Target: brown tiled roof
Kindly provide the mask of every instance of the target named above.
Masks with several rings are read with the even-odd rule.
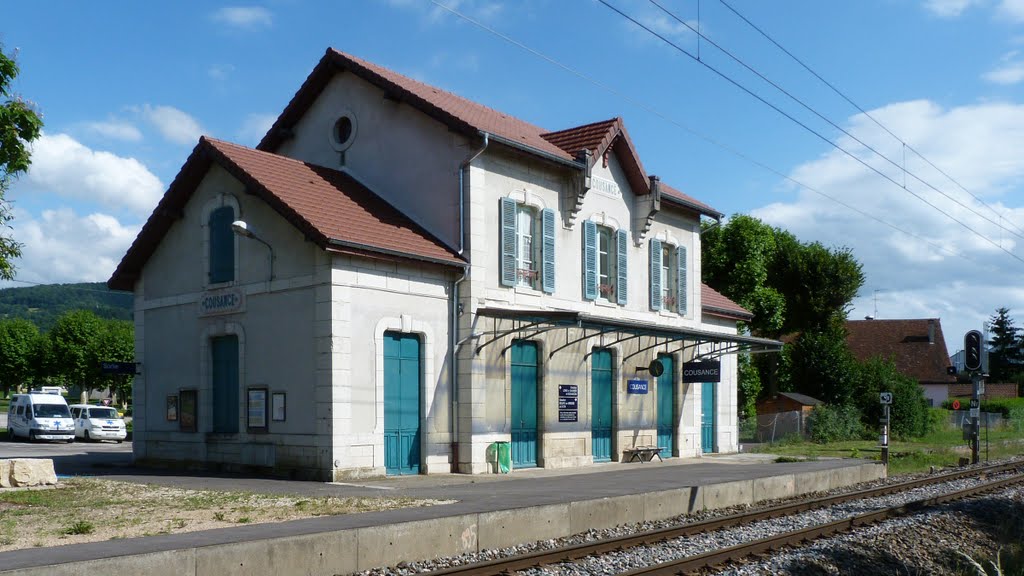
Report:
[[[454,130],[470,136],[482,132],[533,150],[539,154],[565,161],[575,161],[578,152],[585,148],[592,152],[591,166],[610,148],[619,156],[630,185],[636,194],[649,193],[649,179],[620,117],[552,132],[449,92],[412,79],[380,66],[334,49],[328,50],[256,148],[265,151],[274,152],[334,75],[341,70],[349,71],[380,88],[391,99],[406,102]],[[669,187],[668,201],[717,218],[721,213]]]
[[[721,218],[723,214],[706,204],[697,200],[686,194],[662,182],[660,185],[662,196],[662,200],[666,200],[695,210],[700,213],[708,215],[717,218]]]
[[[124,257],[107,284],[114,289],[131,289],[142,268],[174,221],[181,215],[184,206],[213,162],[218,164],[242,182],[248,190],[264,200],[310,239],[325,249],[377,254],[459,266],[466,263],[438,240],[352,177],[342,172],[203,136],[182,169]]]
[[[705,284],[701,283],[701,290],[702,312],[705,314],[744,321],[748,321],[753,318],[753,314],[720,293]]]
[[[848,347],[857,359],[862,361],[876,357],[893,360],[899,372],[921,383],[955,383],[955,377],[948,375],[946,369],[950,363],[939,319],[906,319],[884,320],[874,320],[846,321]],[[934,343],[929,343],[929,322],[934,322]]]

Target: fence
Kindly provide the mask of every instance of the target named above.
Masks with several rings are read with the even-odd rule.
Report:
[[[1007,421],[1000,412],[995,413],[981,412],[979,415],[979,423],[982,428],[998,428],[1007,425]],[[970,412],[967,410],[950,411],[949,420],[951,425],[958,428],[962,428],[965,423],[970,423]]]
[[[758,442],[774,442],[789,435],[797,434],[803,436],[807,433],[806,414],[800,411],[789,411],[771,414],[759,414],[757,418],[757,432],[756,436]]]

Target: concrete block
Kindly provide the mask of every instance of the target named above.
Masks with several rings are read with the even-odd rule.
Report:
[[[185,574],[200,576],[196,571],[194,549],[185,549],[126,556],[118,556],[92,561],[74,562],[38,567],[6,570],[0,567],[0,574],[7,576],[80,576],[86,574],[145,574],[149,576],[179,576]]]
[[[477,536],[479,549],[496,549],[541,540],[563,537],[571,534],[569,504],[558,504],[556,505],[540,506],[518,509],[481,513],[478,518],[478,532]]]
[[[839,488],[853,485],[859,483],[861,479],[861,473],[858,467],[844,467],[830,470],[829,483],[831,489]]]
[[[703,493],[704,507],[707,509],[718,509],[738,505],[749,505],[753,504],[753,480],[741,480],[731,482],[721,483],[703,487]]]
[[[861,477],[861,482],[868,482],[883,479],[887,477],[887,470],[885,466],[879,462],[872,463],[867,463],[861,466],[860,465]]]
[[[752,501],[755,503],[768,500],[787,498],[792,497],[795,493],[795,487],[796,483],[794,474],[757,478],[753,480],[752,493]]]
[[[357,529],[357,570],[365,570],[376,567],[393,566],[404,561],[409,562],[447,556],[453,556],[476,551],[478,547],[477,532],[477,514],[427,520]]]
[[[703,499],[698,486],[644,494],[644,521],[655,521],[673,518],[681,515],[690,514],[703,509]]]
[[[569,503],[570,533],[583,532],[591,528],[600,529],[608,528],[623,524],[641,522],[644,518],[644,494],[631,495],[575,502]]]
[[[49,485],[57,485],[57,480],[51,459],[12,459],[10,477],[12,485],[18,487]]]
[[[285,574],[301,574],[311,576],[331,576],[341,573],[351,573],[357,571],[357,539],[355,530],[345,530],[317,534],[244,542],[197,548],[195,552],[195,574],[213,576],[275,576]]]
[[[7,459],[3,460],[0,460],[0,488],[8,488],[13,486],[11,479],[11,461]]]
[[[804,472],[795,474],[795,494],[798,495],[827,491],[830,487],[830,471],[826,470],[818,470],[820,471]]]

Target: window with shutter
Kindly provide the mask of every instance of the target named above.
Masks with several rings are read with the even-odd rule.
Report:
[[[235,249],[235,238],[231,226],[234,219],[234,209],[230,206],[223,206],[210,213],[208,225],[209,247],[209,284],[220,283],[233,281],[235,269],[234,261]]]
[[[542,290],[547,293],[553,293],[555,290],[555,274],[556,270],[555,261],[555,212],[551,209],[543,209],[542,215]]]
[[[660,241],[656,239],[651,239],[649,245],[650,273],[650,305],[652,310],[660,310],[662,306],[662,245]]]
[[[617,275],[616,280],[616,285],[617,303],[620,305],[626,305],[627,301],[628,268],[627,267],[628,241],[628,231],[621,229],[616,232],[617,255],[616,268]]]
[[[516,244],[517,240],[516,227],[516,203],[508,198],[500,198],[500,207],[501,232],[500,241],[500,281],[502,285],[510,287],[516,285],[516,253],[517,249]]]
[[[687,315],[688,311],[688,305],[687,298],[688,294],[687,257],[687,248],[684,246],[679,246],[676,251],[677,253],[677,284],[676,288],[678,293],[677,300],[677,310],[680,315]]]
[[[584,298],[590,300],[595,300],[598,296],[598,233],[596,224],[591,221],[583,221],[583,286]]]

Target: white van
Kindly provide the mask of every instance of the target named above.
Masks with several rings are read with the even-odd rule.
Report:
[[[74,423],[74,433],[76,438],[80,437],[87,441],[94,440],[115,440],[119,443],[123,442],[127,435],[125,422],[113,407],[79,404],[69,406]]]
[[[31,440],[62,440],[70,443],[74,441],[74,424],[67,403],[62,396],[55,394],[32,393],[28,394],[16,394],[11,397],[8,416],[8,436],[11,441],[21,437]]]

